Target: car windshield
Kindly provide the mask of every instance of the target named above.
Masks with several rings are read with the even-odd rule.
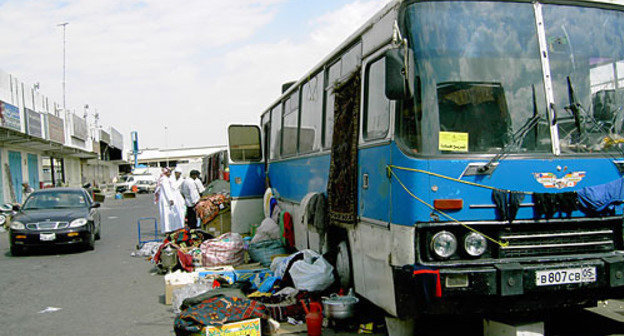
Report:
[[[572,153],[613,151],[624,142],[624,34],[624,13],[620,11],[557,5],[544,5],[543,12],[557,115],[557,120],[562,153]],[[570,106],[575,102],[580,104],[580,108],[575,111]]]
[[[87,204],[84,195],[78,192],[64,191],[59,191],[57,192],[44,192],[31,194],[24,204],[23,208],[24,210],[47,209],[78,208],[84,208]]]

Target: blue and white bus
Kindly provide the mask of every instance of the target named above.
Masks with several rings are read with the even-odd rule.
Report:
[[[231,125],[229,131],[234,230],[245,231],[262,217],[262,196],[268,186],[282,209],[289,210],[294,217],[296,248],[312,248],[331,255],[341,282],[395,317],[409,318],[418,313],[485,313],[492,310],[528,310],[595,305],[597,301],[624,295],[624,258],[621,181],[624,168],[624,3],[620,1],[404,1],[391,2],[301,79],[284,87],[282,95],[261,114],[259,126]],[[302,222],[303,204],[311,192],[327,196],[326,227],[312,229]]]

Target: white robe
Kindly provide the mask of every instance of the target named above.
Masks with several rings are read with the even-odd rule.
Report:
[[[183,222],[184,214],[180,218],[179,208],[175,206],[175,200],[174,201],[175,194],[170,179],[165,176],[161,176],[158,182],[158,186],[156,192],[158,195],[158,203],[160,215],[160,227],[161,233],[168,233],[183,228]],[[170,203],[173,199],[174,204],[172,207]]]
[[[180,215],[184,227],[185,222],[186,212],[187,210],[185,201],[181,192],[181,186],[185,178],[180,177],[177,181],[174,174],[170,178],[173,191],[174,191],[174,198],[173,196],[175,206],[178,208],[178,212]]]

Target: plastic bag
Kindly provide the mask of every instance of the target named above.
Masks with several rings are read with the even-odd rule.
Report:
[[[285,249],[282,245],[280,239],[270,240],[250,244],[248,252],[251,259],[255,262],[259,262],[262,266],[267,267],[271,265],[271,257],[275,255],[282,255],[287,253]]]
[[[162,244],[162,242],[145,242],[140,249],[131,253],[132,258],[133,257],[148,257],[153,258]]]
[[[319,254],[317,252],[310,250],[303,250],[303,260],[295,261],[290,268],[289,273],[292,279],[296,289],[310,291],[322,291],[329,287],[334,281],[333,270],[333,266]]]
[[[285,257],[277,257],[273,259],[270,268],[273,272],[275,276],[279,278],[283,278],[287,270],[288,265],[292,258],[293,258],[298,254],[303,252],[297,252],[295,253]]]
[[[252,244],[270,240],[281,239],[281,234],[279,226],[275,221],[270,218],[265,218],[257,229],[253,238],[251,241]]]
[[[208,240],[202,243],[200,247],[202,254],[203,266],[215,266],[230,265],[235,266],[244,262],[244,242],[242,237],[240,234],[231,232],[222,235],[217,238]]]
[[[212,286],[205,284],[190,284],[183,287],[177,288],[173,290],[172,301],[172,306],[174,314],[179,314],[181,310],[180,311],[180,307],[185,299],[190,298],[209,291],[212,290]]]

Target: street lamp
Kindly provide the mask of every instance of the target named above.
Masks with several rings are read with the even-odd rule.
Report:
[[[63,79],[62,83],[63,97],[63,109],[66,110],[66,26],[68,25],[68,21],[63,23],[57,24],[57,26],[62,26],[63,28]]]
[[[167,141],[167,130],[168,130],[167,126],[164,126],[165,145],[165,149],[164,150],[166,151],[168,146]],[[169,162],[168,153],[166,153],[166,166],[168,169],[169,165]]]

